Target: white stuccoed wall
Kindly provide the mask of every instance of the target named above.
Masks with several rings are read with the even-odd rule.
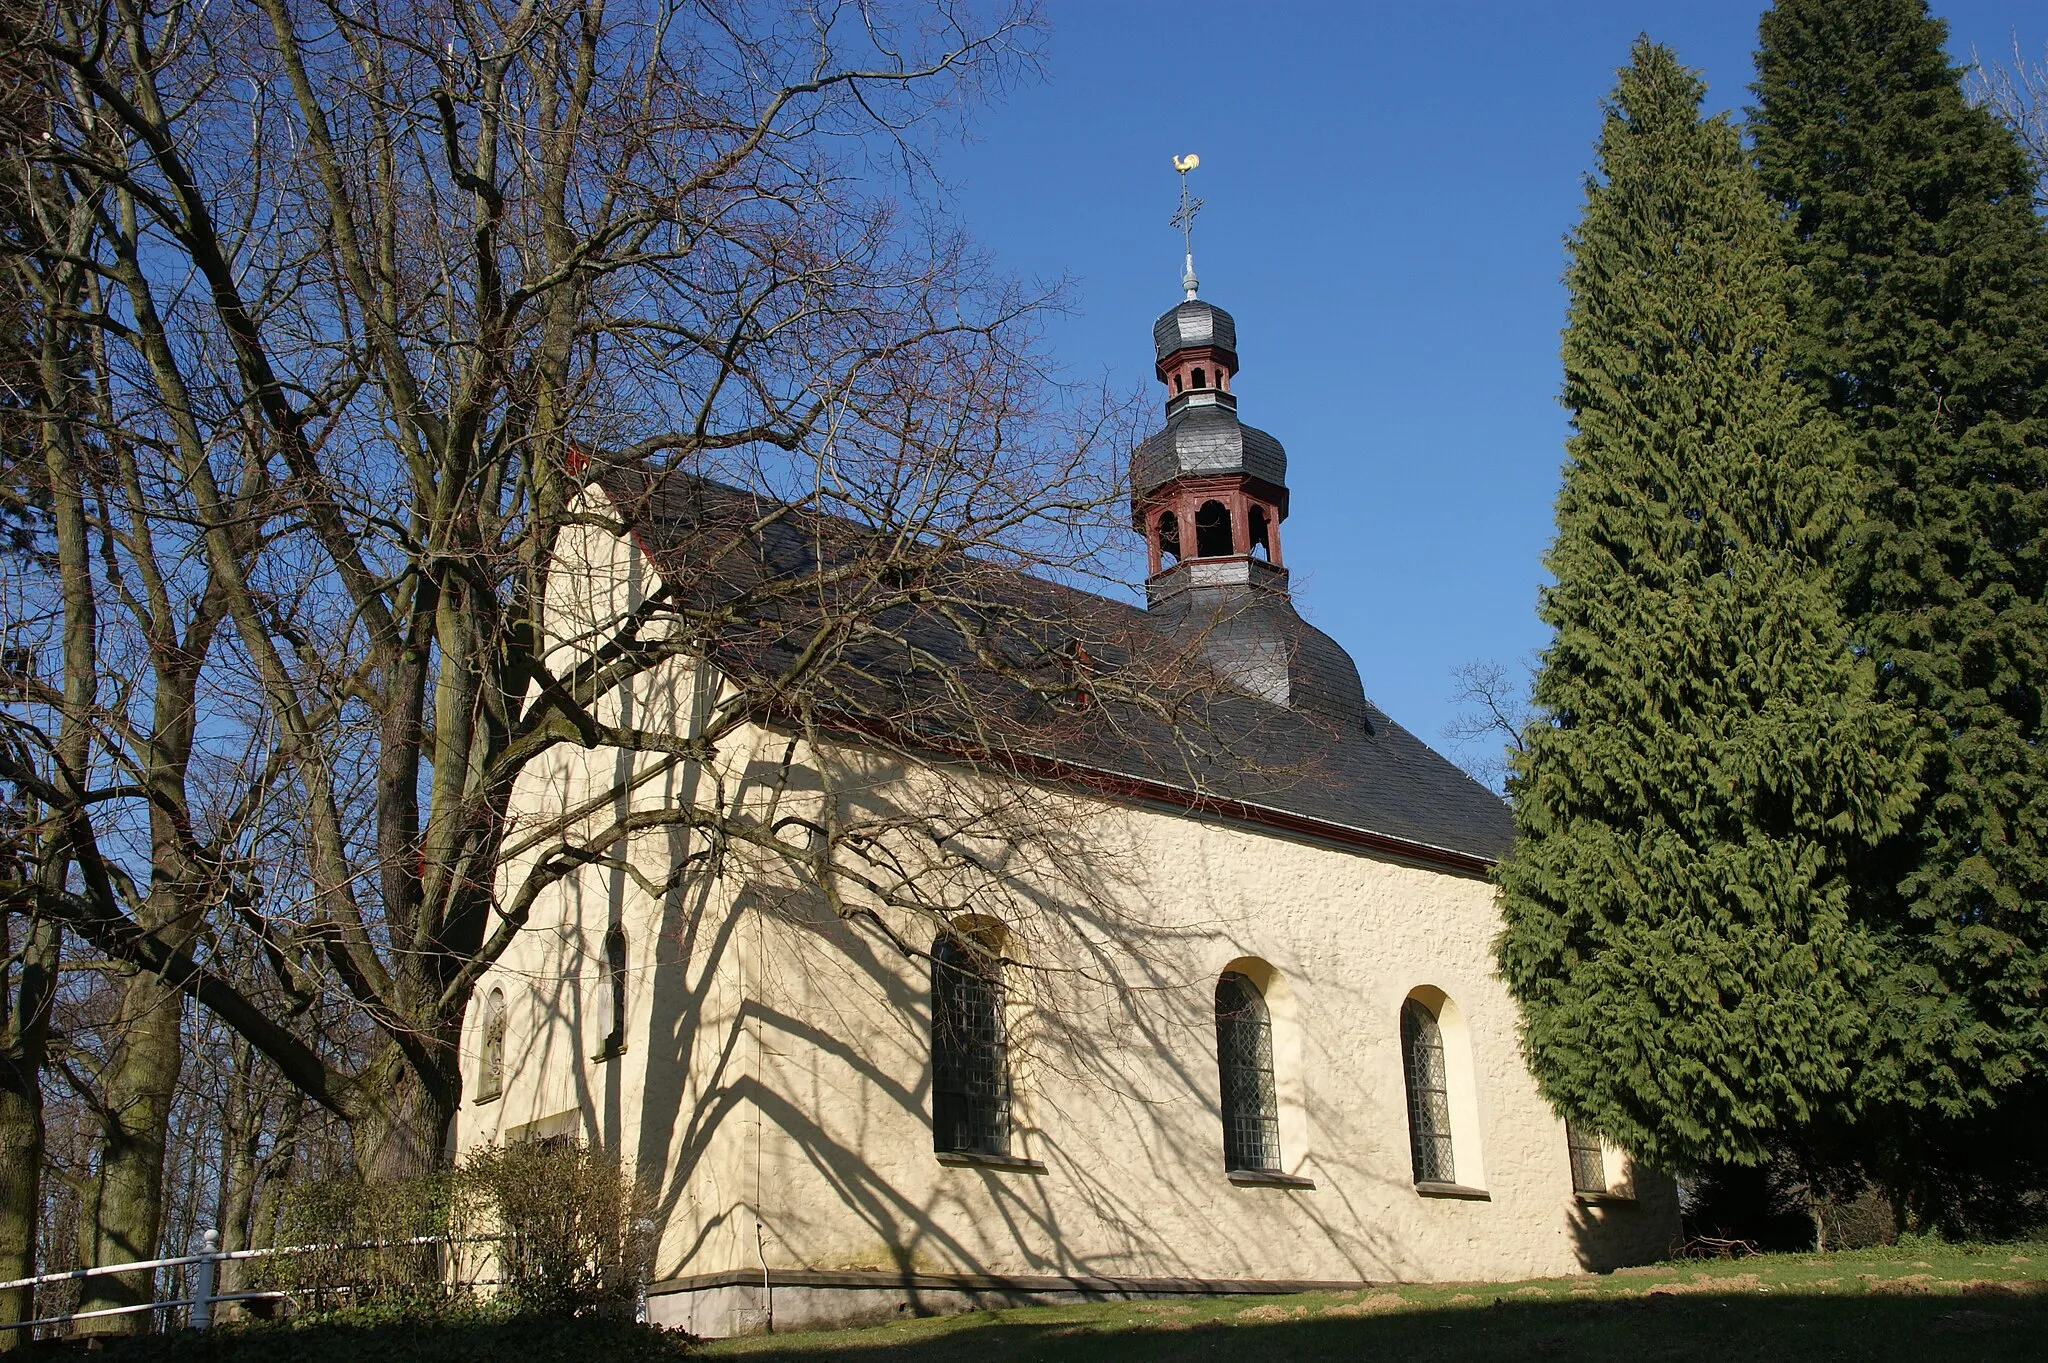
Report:
[[[505,1097],[462,1109],[457,1148],[566,1112],[638,1172],[662,1229],[656,1279],[772,1269],[1230,1279],[1447,1280],[1561,1274],[1660,1256],[1677,1228],[1669,1180],[1640,1174],[1636,1201],[1583,1206],[1572,1196],[1563,1124],[1538,1097],[1517,1053],[1514,1008],[1492,968],[1493,890],[1482,879],[1177,812],[1094,801],[1080,810],[1108,868],[1087,904],[1071,905],[1059,931],[1026,931],[1019,945],[1032,966],[1089,965],[1093,983],[1056,970],[1019,977],[1012,1004],[1019,1128],[1014,1154],[1045,1162],[1039,1173],[942,1166],[929,1137],[928,970],[867,933],[736,875],[692,879],[661,903],[620,871],[589,868],[541,899],[528,932],[480,986],[469,1031],[472,1051],[487,991],[503,987],[510,1006]],[[1222,1167],[1212,1006],[1217,973],[1247,956],[1271,965],[1285,1169],[1315,1180],[1314,1190],[1232,1186]],[[1453,1087],[1460,1182],[1483,1186],[1487,1201],[1422,1197],[1411,1180],[1398,1022],[1401,1003],[1416,988],[1441,990],[1462,1020],[1469,1080]],[[556,574],[560,617],[598,622],[638,590],[645,572],[631,547],[596,530],[579,532],[586,572]],[[625,1055],[593,1063],[603,933],[614,912],[624,918],[631,952]],[[532,773],[518,806],[541,813],[615,779],[617,753],[563,749]],[[750,799],[787,739],[755,729],[720,753],[729,799]],[[701,702],[700,678],[681,666],[641,690],[642,723]],[[693,845],[679,833],[637,840],[633,862],[657,884]],[[635,805],[702,798],[706,775],[690,766],[635,791]],[[656,1311],[716,1334],[739,1326],[704,1316],[719,1289],[698,1302],[658,1297]],[[1064,930],[1088,918],[1093,951]]]

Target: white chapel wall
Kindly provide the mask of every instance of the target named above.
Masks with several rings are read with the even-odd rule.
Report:
[[[1639,1206],[1574,1202],[1562,1125],[1537,1096],[1517,1054],[1514,1008],[1492,969],[1491,940],[1499,924],[1485,881],[1173,812],[1095,802],[1085,817],[1108,868],[1076,936],[1027,932],[1022,949],[1077,954],[1031,961],[1049,968],[1045,990],[1017,990],[1018,1155],[1044,1162],[1042,1174],[940,1165],[930,1143],[928,967],[804,900],[739,873],[694,876],[666,895],[652,892],[696,845],[677,832],[638,838],[630,851],[638,875],[587,867],[542,897],[528,930],[477,991],[504,988],[510,1008],[504,1097],[463,1107],[457,1140],[470,1145],[567,1112],[639,1174],[663,1230],[657,1277],[775,1268],[1242,1278],[1445,1279],[1566,1272],[1659,1254],[1670,1229],[1659,1181]],[[1221,970],[1250,960],[1270,972],[1284,1169],[1317,1182],[1314,1191],[1234,1186],[1224,1177],[1217,1110],[1213,988]],[[1418,988],[1450,1001],[1465,1062],[1452,1113],[1461,1183],[1469,1170],[1489,1201],[1421,1198],[1412,1184],[1399,1036],[1400,1006]],[[559,617],[595,628],[646,585],[633,547],[594,528],[569,548],[590,570],[555,574]],[[556,811],[613,783],[624,756],[565,745],[532,770],[515,807]],[[623,921],[630,950],[624,1054],[595,1063],[589,997],[602,978],[604,930]],[[755,797],[788,748],[786,737],[750,727],[720,752],[717,774],[731,800]],[[716,683],[679,662],[639,689],[640,723],[674,723]],[[635,787],[634,806],[703,799],[714,777],[691,763]],[[472,1089],[481,1009],[465,1032]]]

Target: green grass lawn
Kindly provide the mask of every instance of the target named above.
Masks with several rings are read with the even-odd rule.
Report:
[[[1507,1283],[1390,1286],[1282,1297],[1168,1300],[1020,1309],[912,1320],[863,1330],[727,1340],[705,1346],[700,1356],[777,1360],[836,1358],[914,1363],[1045,1360],[1330,1359],[1526,1360],[1915,1360],[2048,1360],[2048,1242],[1990,1247],[1918,1245],[1873,1251],[1761,1256],[1735,1261],[1684,1261],[1596,1276]]]

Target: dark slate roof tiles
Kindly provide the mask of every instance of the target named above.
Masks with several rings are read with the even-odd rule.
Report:
[[[1349,657],[1328,636],[1299,621],[1282,597],[1296,653],[1288,668],[1304,689],[1293,707],[1223,688],[1189,690],[1190,718],[1175,729],[1136,706],[1101,704],[1082,711],[1050,708],[1022,688],[984,671],[945,622],[904,615],[897,623],[974,686],[978,711],[1007,721],[1048,761],[1236,804],[1492,862],[1505,852],[1513,835],[1505,804],[1365,700]],[[709,528],[746,526],[773,501],[706,480],[615,468],[598,477],[661,572],[700,597],[739,592],[752,582],[813,574],[821,561],[852,553],[868,530],[830,517],[773,521],[747,553],[720,553],[717,566],[705,570],[695,559],[705,541],[732,545]],[[1084,642],[1103,673],[1158,663],[1158,676],[1201,667],[1200,648],[1185,637],[1187,620],[974,561],[960,575],[1040,633],[1055,629]],[[886,648],[847,655],[837,684],[869,714],[902,715],[910,725],[957,722],[932,698],[930,674],[907,671]],[[789,660],[807,633],[808,621],[771,619],[720,645],[720,665],[765,676]],[[1042,637],[1020,641],[1022,655],[1064,642]],[[1270,635],[1272,621],[1246,620],[1247,638]],[[1212,628],[1227,638],[1239,627],[1227,619]]]

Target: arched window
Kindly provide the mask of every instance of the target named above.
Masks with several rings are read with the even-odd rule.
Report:
[[[1606,1174],[1604,1144],[1599,1135],[1580,1122],[1567,1118],[1566,1125],[1568,1151],[1574,1192],[1584,1194],[1603,1194],[1609,1191]]]
[[[1182,554],[1177,517],[1172,511],[1161,512],[1158,522],[1158,540],[1162,563],[1168,563],[1178,561]]]
[[[1225,1165],[1227,1171],[1248,1170],[1277,1171],[1281,1168],[1277,1095],[1274,1075],[1272,1029],[1267,1006],[1259,989],[1248,977],[1233,971],[1221,975],[1214,995]]]
[[[1195,522],[1197,557],[1214,557],[1229,556],[1234,552],[1230,513],[1221,501],[1212,500],[1203,503],[1197,510]]]
[[[1010,1144],[1011,1092],[1007,1062],[1007,1034],[1000,965],[988,943],[970,942],[948,932],[937,940],[932,951],[933,1085],[934,1148],[939,1151],[1008,1155]]]
[[[1436,1015],[1420,1001],[1412,998],[1404,1004],[1401,1019],[1402,1046],[1405,1071],[1414,1177],[1417,1183],[1455,1183],[1448,1083],[1442,1035]]]
[[[484,1009],[480,1068],[477,1091],[478,1101],[498,1098],[503,1092],[505,1054],[506,1006],[502,990],[494,988],[489,992]]]
[[[1175,372],[1173,376],[1173,385],[1175,393],[1178,394],[1184,390],[1183,376],[1179,372]]]
[[[613,924],[607,932],[604,943],[605,971],[606,975],[603,992],[600,996],[602,1009],[600,1020],[603,1030],[596,1058],[600,1060],[608,1059],[623,1052],[626,1017],[627,941],[622,924]]]
[[[1197,367],[1193,370],[1192,379],[1192,387],[1198,391],[1207,387],[1206,372],[1202,367]]]
[[[1248,535],[1250,543],[1250,551],[1255,555],[1264,550],[1264,557],[1270,560],[1272,555],[1269,540],[1269,523],[1266,509],[1259,505],[1253,505],[1249,512]]]

